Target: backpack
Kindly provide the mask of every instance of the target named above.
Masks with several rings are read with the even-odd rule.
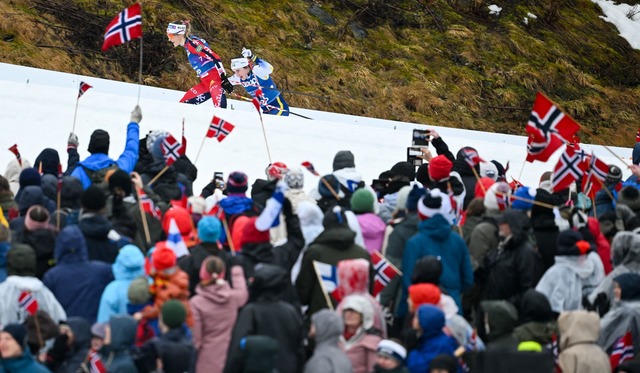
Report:
[[[97,170],[92,170],[88,168],[83,165],[80,165],[90,180],[92,185],[97,186],[104,190],[107,194],[109,190],[108,183],[105,179],[107,174],[111,171],[115,171],[119,169],[118,163],[114,162],[107,167],[102,168]]]

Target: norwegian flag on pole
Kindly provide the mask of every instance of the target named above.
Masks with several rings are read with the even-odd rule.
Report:
[[[210,138],[217,138],[218,142],[222,142],[231,132],[235,127],[235,126],[228,122],[216,116],[213,117],[213,118],[206,136]]]
[[[610,360],[612,371],[620,364],[625,361],[630,360],[634,358],[634,354],[633,337],[631,332],[627,331],[623,336],[617,339],[613,346],[610,356]]]
[[[13,144],[8,150],[12,152],[15,156],[20,166],[22,166],[21,156],[17,146],[17,144]]]
[[[320,262],[314,260],[313,263],[316,272],[321,280],[320,284],[324,291],[333,298],[336,302],[340,302],[342,298],[338,286],[338,274],[337,267],[332,265]]]
[[[90,369],[90,373],[105,373],[108,371],[107,370],[102,361],[99,354],[95,351],[91,350],[88,357],[89,365]]]
[[[527,161],[532,162],[535,160],[546,162],[553,153],[565,142],[571,142],[580,128],[579,124],[570,117],[563,113],[554,103],[538,91],[530,117],[526,125],[526,131],[528,136],[527,149]]]
[[[480,162],[484,162],[484,160],[480,158],[480,157],[477,151],[471,148],[463,148],[463,153],[465,160],[469,165],[472,168],[479,164]]]
[[[588,158],[587,154],[576,145],[576,147],[567,146],[565,151],[561,156],[553,171],[552,182],[552,187],[554,192],[558,192],[567,188],[576,180],[581,178],[585,173],[589,165],[587,158]]]
[[[599,159],[592,153],[588,169],[586,170],[587,176],[585,181],[583,184],[583,192],[592,199],[595,195],[602,187],[605,181],[609,168],[608,164]]]
[[[24,310],[31,315],[33,315],[37,312],[38,308],[38,303],[36,299],[31,292],[27,291],[23,291],[19,294],[18,301],[19,307]]]
[[[167,166],[171,166],[181,155],[184,155],[184,148],[173,136],[169,134],[162,140],[161,147]]]
[[[311,162],[307,161],[303,161],[301,165],[314,175],[316,176],[320,176],[318,172],[316,171],[314,166]]]
[[[140,4],[137,3],[122,11],[115,17],[111,21],[106,28],[102,48],[103,52],[109,49],[110,47],[123,44],[133,39],[142,37],[142,23],[141,8]]]
[[[79,85],[78,99],[87,91],[91,88],[93,88],[92,86],[85,82],[81,81]]]
[[[375,297],[387,286],[392,279],[399,275],[402,276],[402,272],[400,271],[394,266],[378,251],[374,251],[371,256],[371,259],[374,271],[374,283],[372,295]]]
[[[142,206],[144,212],[149,213],[157,219],[161,219],[160,218],[161,213],[159,208],[155,206],[155,204],[153,200],[143,191],[145,190],[140,189],[139,192],[139,197],[140,201],[139,202]]]

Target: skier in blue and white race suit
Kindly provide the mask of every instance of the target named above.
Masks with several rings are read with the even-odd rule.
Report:
[[[273,66],[266,61],[253,54],[251,50],[243,48],[242,53],[243,57],[231,60],[231,68],[236,74],[228,78],[232,85],[242,85],[251,96],[259,100],[263,113],[281,116],[289,116],[289,109],[288,105],[277,88],[270,75],[273,71]]]

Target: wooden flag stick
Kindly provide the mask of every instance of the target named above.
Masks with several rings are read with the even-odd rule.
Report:
[[[227,241],[231,250],[232,254],[232,255],[236,256],[236,251],[234,243],[227,223],[226,218],[221,218],[222,223],[227,237]]]
[[[150,234],[148,224],[142,203],[141,192],[140,194],[140,189],[136,188],[136,192],[138,197],[138,203],[141,216],[142,220],[143,228],[145,236],[146,242],[148,244],[152,243],[151,242]]]
[[[169,166],[170,165],[166,165],[152,180],[151,179],[147,185],[148,186],[150,186],[156,181],[168,170]]]

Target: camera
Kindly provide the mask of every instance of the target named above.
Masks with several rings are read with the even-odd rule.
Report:
[[[412,145],[418,147],[424,147],[429,145],[430,141],[430,131],[426,130],[414,129],[412,135]]]
[[[422,165],[422,158],[419,157],[422,156],[422,152],[420,147],[408,147],[407,150],[407,162],[411,163],[414,166],[418,166]]]

